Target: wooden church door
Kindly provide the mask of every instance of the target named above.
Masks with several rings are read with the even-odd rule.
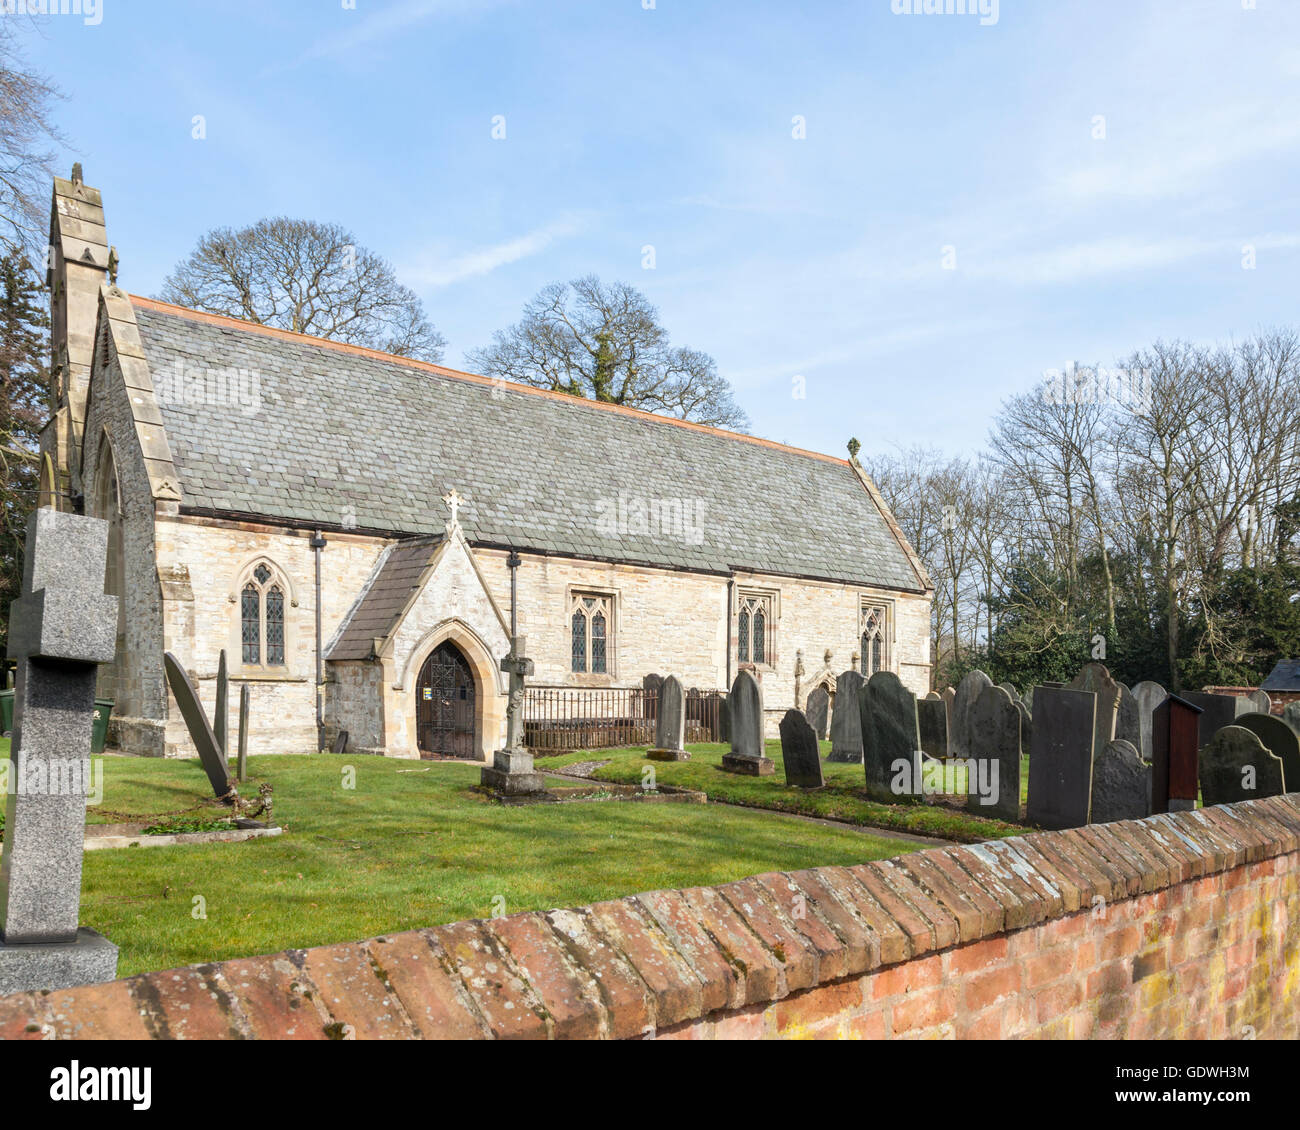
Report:
[[[478,755],[475,739],[476,691],[473,675],[463,655],[453,643],[445,642],[435,649],[424,663],[416,686],[417,742],[420,752],[476,759]]]

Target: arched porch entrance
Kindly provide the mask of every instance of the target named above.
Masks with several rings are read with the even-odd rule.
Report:
[[[448,640],[438,645],[429,655],[422,666],[415,685],[416,705],[416,743],[419,752],[474,759],[480,758],[476,725],[477,687],[473,672],[464,654],[455,644]]]

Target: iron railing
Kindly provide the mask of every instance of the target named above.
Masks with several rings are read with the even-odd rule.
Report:
[[[552,753],[585,749],[654,745],[659,692],[640,688],[532,688],[525,689],[525,744],[536,753]],[[685,697],[686,743],[703,743],[721,741],[721,715],[723,692],[690,689]]]

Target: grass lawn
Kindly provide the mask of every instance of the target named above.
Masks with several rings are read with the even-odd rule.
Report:
[[[934,804],[888,805],[869,800],[865,795],[862,765],[822,762],[826,787],[813,793],[786,786],[779,740],[766,742],[766,754],[776,762],[775,775],[756,779],[722,771],[722,758],[729,748],[726,744],[690,745],[691,762],[657,762],[646,760],[643,748],[625,748],[575,752],[537,760],[538,769],[562,770],[564,765],[584,761],[609,759],[610,763],[595,772],[596,779],[627,783],[641,781],[645,768],[652,765],[658,781],[666,785],[680,785],[704,791],[714,801],[834,819],[850,823],[964,842],[976,842],[1024,833],[1023,827]],[[1027,794],[1028,758],[1022,759],[1021,802]],[[830,742],[822,742],[823,755],[829,752]]]
[[[911,851],[916,845],[777,816],[709,805],[603,802],[506,808],[470,790],[478,782],[478,766],[341,755],[251,757],[249,793],[261,779],[274,784],[276,820],[287,829],[282,837],[241,843],[92,851],[84,855],[82,920],[122,947],[118,975],[341,941],[475,917],[588,903],[651,889],[721,883],[764,871],[861,862]],[[187,808],[205,795],[208,785],[198,762],[107,757],[103,809],[144,814]],[[346,766],[355,768],[355,789],[342,787]],[[207,918],[194,918],[195,896],[202,897]],[[88,821],[114,821],[90,808]]]

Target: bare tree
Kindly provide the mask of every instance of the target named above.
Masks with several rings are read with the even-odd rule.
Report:
[[[730,384],[718,374],[714,360],[705,352],[672,346],[655,308],[638,290],[620,281],[605,286],[593,275],[565,283],[550,284],[525,307],[521,321],[494,334],[491,346],[468,353],[468,363],[482,373],[574,395],[737,430],[747,429],[748,417],[734,401]]]
[[[17,39],[20,25],[11,14],[0,18],[0,253],[20,251],[33,263],[44,263],[48,232],[52,148],[63,139],[51,119],[51,104],[60,96],[52,84],[29,68]]]
[[[435,362],[441,360],[447,341],[426,318],[420,298],[397,280],[389,262],[358,244],[352,234],[338,225],[275,216],[242,229],[220,228],[203,235],[194,251],[166,279],[159,297],[164,301],[302,333],[373,348],[401,356]]]

